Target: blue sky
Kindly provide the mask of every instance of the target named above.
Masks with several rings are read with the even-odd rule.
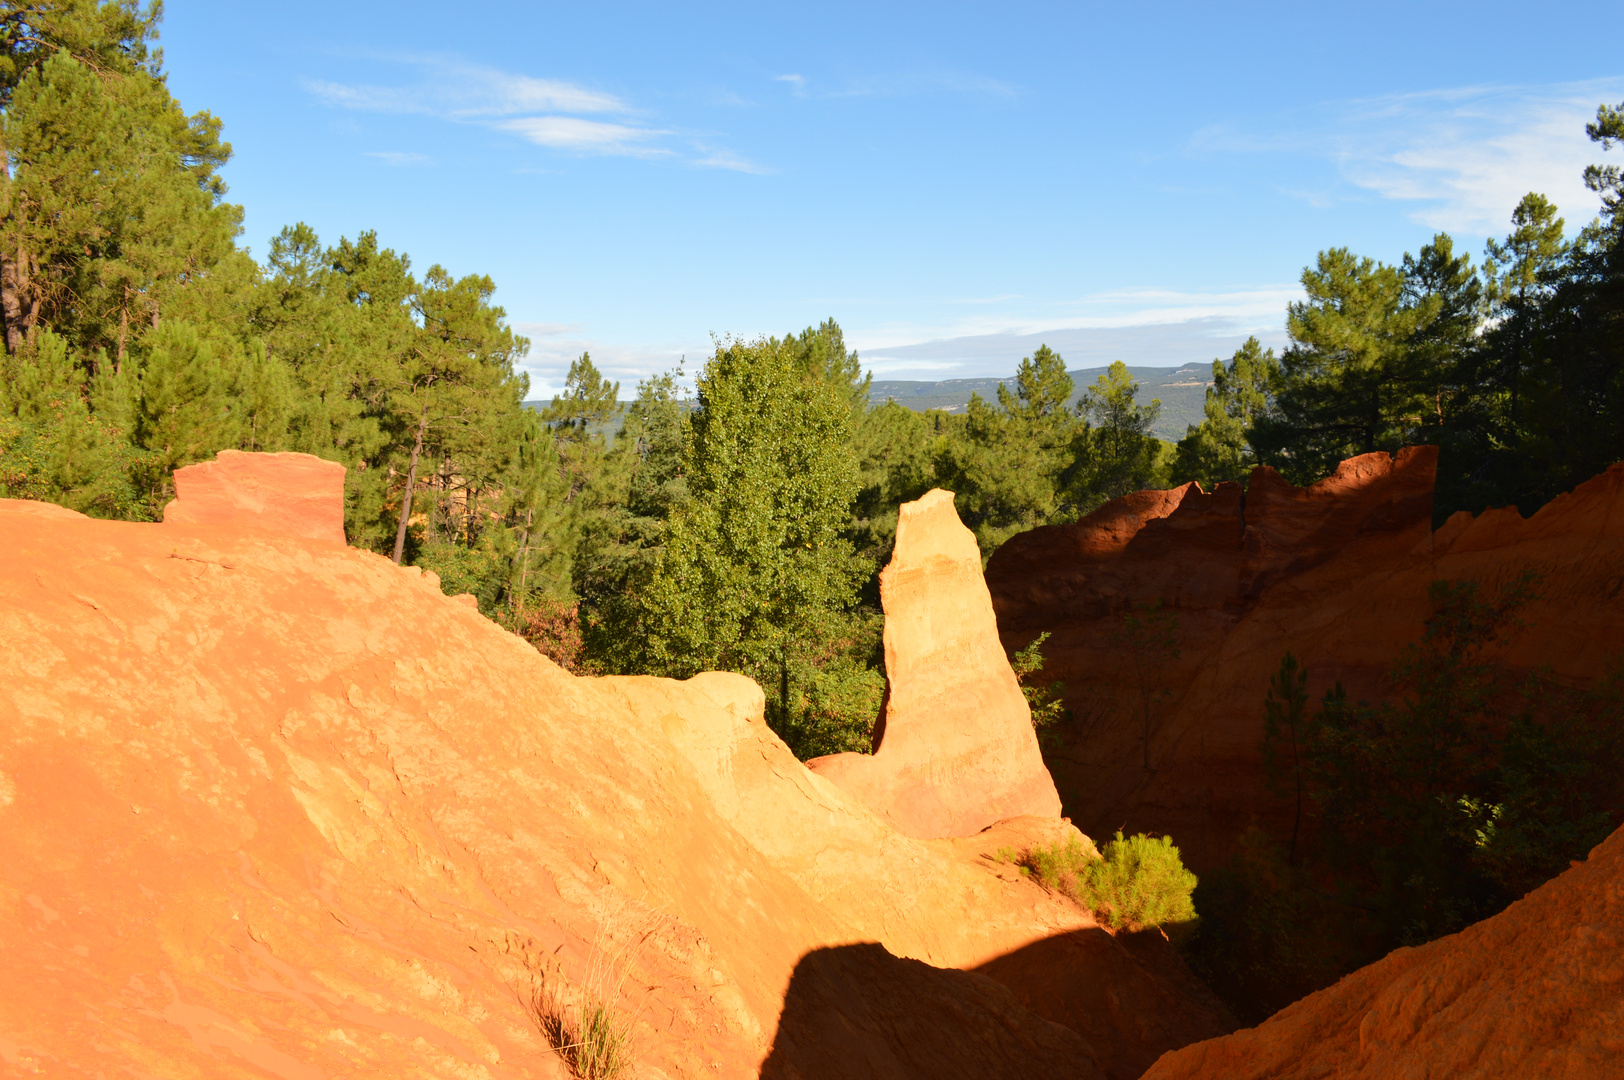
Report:
[[[1214,5],[724,5],[323,3],[229,4],[169,0],[161,35],[172,88],[185,107],[218,114],[237,155],[224,174],[247,213],[245,241],[258,256],[279,227],[303,219],[330,242],[370,227],[418,266],[491,274],[512,323],[533,340],[528,366],[536,397],[551,392],[583,348],[624,384],[707,352],[711,335],[781,333],[834,316],[878,377],[934,379],[1008,374],[1037,334],[1065,332],[1070,365],[1209,361],[1251,331],[1278,343],[1299,273],[1321,248],[1343,245],[1391,262],[1444,228],[1477,255],[1528,189],[1550,194],[1574,229],[1596,213],[1578,171],[1603,155],[1581,130],[1599,103],[1624,101],[1624,60],[1603,46],[1617,11],[1602,3],[1251,5],[1231,12]]]

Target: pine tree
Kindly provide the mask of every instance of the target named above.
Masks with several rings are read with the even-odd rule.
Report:
[[[1246,439],[1246,429],[1268,410],[1270,388],[1280,366],[1272,348],[1265,350],[1255,336],[1248,339],[1227,362],[1213,360],[1212,383],[1206,391],[1203,423],[1189,426],[1186,436],[1178,442],[1172,472],[1176,482],[1199,481],[1210,491],[1219,481],[1243,482],[1256,460]]]
[[[241,209],[222,202],[225,188],[216,171],[232,152],[219,138],[220,124],[206,112],[187,117],[146,62],[119,74],[99,70],[64,51],[27,66],[10,90],[4,116],[4,145],[13,168],[5,178],[6,207],[0,223],[0,316],[4,317],[8,350],[15,352],[39,322],[89,346],[107,348],[118,366],[138,336],[155,324],[169,295],[197,287],[218,263],[238,256],[233,242],[240,229]]]
[[[1405,271],[1338,248],[1320,253],[1316,266],[1305,270],[1302,279],[1307,299],[1288,306],[1288,330],[1292,343],[1283,356],[1272,409],[1249,428],[1249,440],[1263,463],[1275,466],[1295,483],[1309,483],[1331,472],[1344,458],[1377,450],[1394,450],[1414,438],[1428,410],[1437,379],[1431,370],[1417,371],[1412,347],[1415,337],[1439,316],[1443,301],[1434,295],[1417,300],[1407,293]]]
[[[1136,404],[1138,385],[1123,362],[1116,361],[1098,378],[1079,404],[1079,411],[1093,420],[1093,428],[1080,448],[1068,482],[1080,509],[1091,509],[1100,503],[1139,490],[1160,486],[1165,482],[1167,447],[1150,432],[1161,412],[1161,403],[1158,398],[1143,406]]]
[[[1072,462],[1078,418],[1065,407],[1074,387],[1061,356],[1044,345],[1018,365],[1013,392],[1001,383],[996,407],[973,393],[965,415],[939,449],[936,466],[939,482],[957,492],[961,517],[976,534],[985,558],[1011,535],[1066,517],[1067,505],[1063,500],[1062,476]]]

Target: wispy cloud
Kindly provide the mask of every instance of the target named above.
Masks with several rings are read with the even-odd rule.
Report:
[[[681,131],[648,124],[639,109],[614,94],[575,83],[515,73],[441,57],[399,56],[383,59],[417,75],[402,86],[304,79],[304,89],[324,104],[356,112],[425,116],[456,123],[472,123],[516,135],[535,145],[574,155],[618,156],[682,160],[696,167],[760,174],[771,171],[730,150],[689,139],[689,149],[681,149]],[[373,154],[392,164],[419,164],[408,155]]]
[[[366,152],[365,156],[376,159],[388,165],[397,167],[430,164],[431,160],[428,156],[417,152],[387,151]]]
[[[634,111],[613,95],[562,81],[511,73],[484,66],[420,57],[401,60],[402,64],[421,73],[416,85],[392,86],[341,83],[325,80],[304,80],[305,89],[328,104],[361,111],[428,115],[456,118],[501,117],[533,112],[602,113],[628,113]]]
[[[520,134],[527,140],[538,145],[571,151],[640,156],[661,156],[671,154],[670,150],[644,145],[648,141],[667,133],[658,130],[563,116],[541,116],[505,120],[495,124],[498,128]]]
[[[775,171],[727,150],[711,148],[696,144],[695,149],[701,156],[692,159],[689,163],[695,167],[728,170],[757,175],[766,175]]]
[[[1044,300],[1015,296],[961,298],[944,303],[946,310],[960,310],[933,323],[894,323],[863,327],[860,336],[868,349],[886,349],[932,342],[975,338],[1021,336],[1059,331],[1106,330],[1178,325],[1210,327],[1225,334],[1275,333],[1284,326],[1286,304],[1303,298],[1301,287],[1293,283],[1276,283],[1226,290],[1183,290],[1154,287],[1119,288],[1066,299]],[[855,328],[847,334],[855,339],[859,332]]]
[[[1197,152],[1259,153],[1316,156],[1332,162],[1347,187],[1340,193],[1315,188],[1298,195],[1313,206],[1331,205],[1361,192],[1415,205],[1409,217],[1430,227],[1483,235],[1506,231],[1513,206],[1529,190],[1545,193],[1562,208],[1571,227],[1589,219],[1597,209],[1596,196],[1583,188],[1582,168],[1602,157],[1601,147],[1589,141],[1583,129],[1601,101],[1616,101],[1624,92],[1624,78],[1543,86],[1484,85],[1327,103],[1268,121],[1213,126],[1195,134],[1189,146]]]
[[[774,80],[790,84],[794,97],[826,99],[907,97],[931,94],[951,94],[986,100],[1008,101],[1020,96],[1020,89],[1004,81],[976,74],[952,71],[910,72],[849,78],[833,83],[813,85],[803,74],[787,74],[774,76]]]

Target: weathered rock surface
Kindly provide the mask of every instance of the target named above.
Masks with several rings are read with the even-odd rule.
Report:
[[[1456,934],[1414,949],[1402,949],[1285,1009],[1257,1027],[1164,1054],[1144,1080],[1304,1080],[1331,1077],[1347,1080],[1405,1080],[1416,1077],[1486,1080],[1505,1078],[1615,1078],[1624,1075],[1624,833],[1621,829],[1591,852],[1591,856],[1498,914]]]
[[[1261,761],[1262,705],[1268,681],[1289,649],[1307,666],[1313,698],[1340,680],[1353,698],[1378,699],[1392,692],[1386,678],[1402,646],[1421,635],[1430,581],[1473,579],[1490,592],[1527,569],[1542,575],[1538,599],[1520,613],[1524,625],[1495,647],[1497,658],[1516,671],[1547,667],[1559,678],[1578,684],[1597,677],[1624,649],[1624,467],[1617,466],[1524,519],[1513,509],[1456,515],[1434,533],[1430,525],[1436,450],[1420,447],[1349,459],[1331,477],[1299,490],[1266,469],[1255,470],[1245,500],[1232,484],[1206,495],[1196,486],[1129,496],[1072,525],[1041,528],[1011,539],[990,559],[987,576],[1005,645],[1013,651],[1047,629],[1045,675],[1063,680],[1074,719],[1061,731],[1067,744],[1048,758],[1068,814],[1093,836],[1122,828],[1170,833],[1197,870],[1225,861],[1242,831],[1255,820],[1282,837],[1290,828],[1286,804],[1265,791]],[[1124,613],[1158,600],[1177,617],[1178,656],[1162,663],[1154,680],[1149,769],[1145,769],[1140,693],[1120,633]]]
[[[265,490],[248,526],[220,513],[153,525],[98,521],[33,503],[0,502],[0,634],[6,662],[0,716],[0,1075],[192,1077],[563,1077],[538,1023],[537,1000],[575,1000],[597,967],[629,971],[620,1006],[634,1021],[638,1076],[750,1076],[770,1054],[775,1067],[823,1076],[839,1032],[861,1030],[875,1060],[931,1061],[921,1038],[953,1046],[953,1025],[1004,1024],[1012,1062],[1052,1063],[1052,1048],[1089,1047],[1053,1075],[1128,1077],[1164,1050],[1227,1030],[1221,1012],[1099,929],[1088,915],[989,858],[998,846],[1048,842],[1074,830],[1054,816],[1017,819],[965,839],[914,839],[796,760],[762,722],[762,693],[746,678],[714,673],[686,681],[574,678],[410,568],[334,543],[330,531],[289,529],[278,514],[308,521],[296,480],[287,499]],[[1156,1014],[1154,1023],[1056,1033],[1100,985],[1127,1016]],[[848,986],[856,975],[901,987],[913,1020]],[[786,1018],[786,992],[805,969],[822,1007]],[[1061,987],[1033,1009],[998,988],[1002,980]],[[879,943],[845,967],[806,960],[861,942]],[[1084,953],[1030,948],[1056,936],[1092,942]]]
[[[837,754],[809,761],[809,767],[848,792],[907,834],[927,838],[972,835],[1001,819],[1025,815],[1059,817],[1060,801],[1039,749],[1028,706],[1003,651],[974,536],[957,517],[951,492],[937,489],[900,508],[894,555],[880,577],[889,694],[873,755]]]
[[[289,452],[263,454],[224,450],[212,461],[190,465],[174,471],[176,498],[165,506],[163,520],[165,524],[200,526],[226,526],[238,532],[259,532],[344,543],[343,516],[344,466],[306,454]]]

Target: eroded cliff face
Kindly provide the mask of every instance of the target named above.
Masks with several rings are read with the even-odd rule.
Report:
[[[835,783],[908,835],[926,838],[974,835],[1000,819],[1027,815],[1059,817],[1060,801],[1041,756],[1028,707],[1002,648],[975,538],[955,514],[953,493],[938,489],[900,507],[894,555],[880,577],[888,692],[874,754],[835,754],[808,762],[811,769]]]
[[[711,673],[687,681],[574,678],[417,572],[338,542],[340,478],[312,458],[240,455],[188,475],[162,526],[98,521],[39,503],[0,502],[0,632],[7,672],[0,700],[0,1063],[4,1075],[562,1077],[538,1020],[537,995],[573,1002],[604,964],[628,972],[620,1008],[635,1021],[638,1076],[825,1076],[835,1055],[855,1074],[1136,1076],[1164,1050],[1227,1030],[1219,1007],[1182,981],[1174,961],[1104,933],[1089,916],[989,857],[997,847],[1055,841],[1075,831],[1046,805],[967,838],[921,840],[796,760],[763,723],[761,691],[744,677]],[[1122,1023],[1101,1024],[1095,1011],[1104,996]],[[312,475],[328,494],[307,498]]]
[[[1459,933],[1416,948],[1401,950],[1286,1008],[1257,1027],[1168,1053],[1145,1075],[1145,1080],[1304,1080],[1323,1077],[1369,1080],[1446,1077],[1456,1080],[1499,1080],[1503,1078],[1603,1078],[1624,1075],[1624,833],[1621,829],[1591,852],[1588,858],[1503,911]]]
[[[1492,591],[1526,570],[1540,574],[1539,599],[1519,613],[1524,625],[1495,646],[1495,657],[1515,671],[1547,667],[1558,677],[1579,684],[1596,678],[1624,653],[1624,466],[1617,466],[1524,519],[1514,509],[1456,515],[1435,532],[1430,528],[1436,449],[1419,447],[1349,459],[1330,477],[1306,488],[1292,487],[1267,468],[1255,469],[1245,498],[1234,484],[1204,494],[1197,486],[1131,495],[1072,525],[1041,528],[1011,539],[989,561],[987,577],[1005,646],[1011,651],[1050,630],[1045,675],[1063,680],[1074,719],[1062,730],[1067,744],[1048,758],[1067,811],[1089,834],[1153,829],[1173,836],[1197,870],[1225,861],[1245,828],[1257,821],[1281,836],[1290,832],[1287,804],[1265,791],[1260,745],[1266,684],[1288,649],[1308,668],[1313,699],[1339,680],[1354,700],[1388,696],[1387,676],[1404,643],[1418,640],[1427,614],[1427,586],[1434,580],[1474,579]],[[1142,701],[1122,631],[1124,614],[1158,601],[1177,618],[1176,655],[1159,664],[1148,688],[1153,707],[1146,769]]]

